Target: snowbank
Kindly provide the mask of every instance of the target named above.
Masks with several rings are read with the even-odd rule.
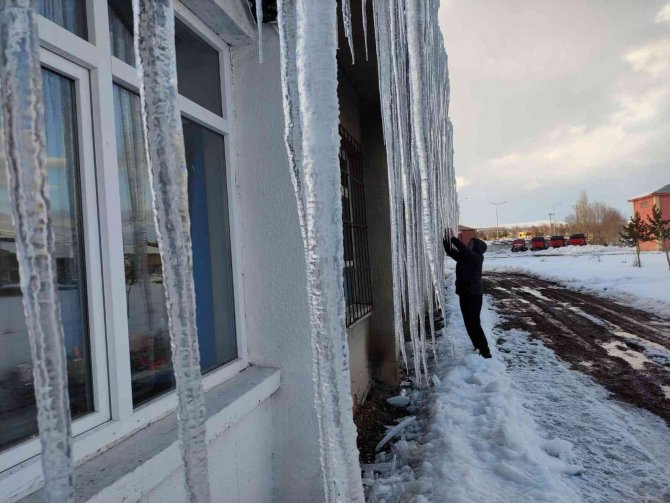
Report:
[[[444,501],[454,502],[497,501],[573,502],[581,499],[565,479],[582,471],[582,467],[571,461],[571,445],[564,440],[544,438],[540,433],[532,416],[524,407],[499,355],[493,347],[494,359],[486,360],[473,353],[458,311],[456,296],[451,294],[449,304],[451,340],[443,338],[438,341],[438,352],[443,355],[439,369],[440,384],[434,387],[429,406],[429,417],[424,419],[423,432],[414,431],[394,445],[396,470],[375,481],[370,501]],[[486,306],[483,313],[483,327],[490,335],[495,320]]]
[[[581,247],[573,246],[536,252],[524,252],[516,253],[506,250],[486,254],[484,265],[486,271],[522,272],[553,280],[571,288],[582,289],[617,300],[665,317],[670,317],[670,276],[665,255],[659,252],[646,252],[642,254],[642,268],[634,267],[634,252],[628,248],[595,246],[590,245]]]

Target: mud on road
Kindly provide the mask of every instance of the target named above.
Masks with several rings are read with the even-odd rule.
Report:
[[[485,293],[490,294],[503,321],[500,328],[504,330],[519,329],[540,340],[560,358],[574,369],[589,375],[624,402],[646,409],[659,416],[670,426],[670,321],[636,309],[593,295],[568,289],[552,282],[520,274],[504,273],[489,273],[484,275]]]

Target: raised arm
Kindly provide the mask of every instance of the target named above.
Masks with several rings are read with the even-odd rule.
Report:
[[[479,260],[480,258],[477,253],[472,250],[459,239],[452,235],[450,242],[455,246],[458,251],[459,256],[463,259],[472,260]]]
[[[461,258],[461,254],[457,250],[452,247],[450,241],[451,231],[445,230],[443,238],[443,244],[446,254],[454,260],[458,262]]]

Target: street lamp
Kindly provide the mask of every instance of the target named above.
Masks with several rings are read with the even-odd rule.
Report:
[[[506,202],[491,202],[489,203],[495,206],[496,216],[496,238],[498,241],[499,237],[499,232],[498,213],[498,206],[501,205],[506,204]]]

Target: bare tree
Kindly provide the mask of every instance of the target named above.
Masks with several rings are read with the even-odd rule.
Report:
[[[609,245],[614,244],[620,241],[620,230],[627,223],[624,217],[618,210],[600,202],[590,202],[586,192],[582,192],[573,208],[575,212],[566,218],[566,231],[573,233],[584,233],[593,244]]]

